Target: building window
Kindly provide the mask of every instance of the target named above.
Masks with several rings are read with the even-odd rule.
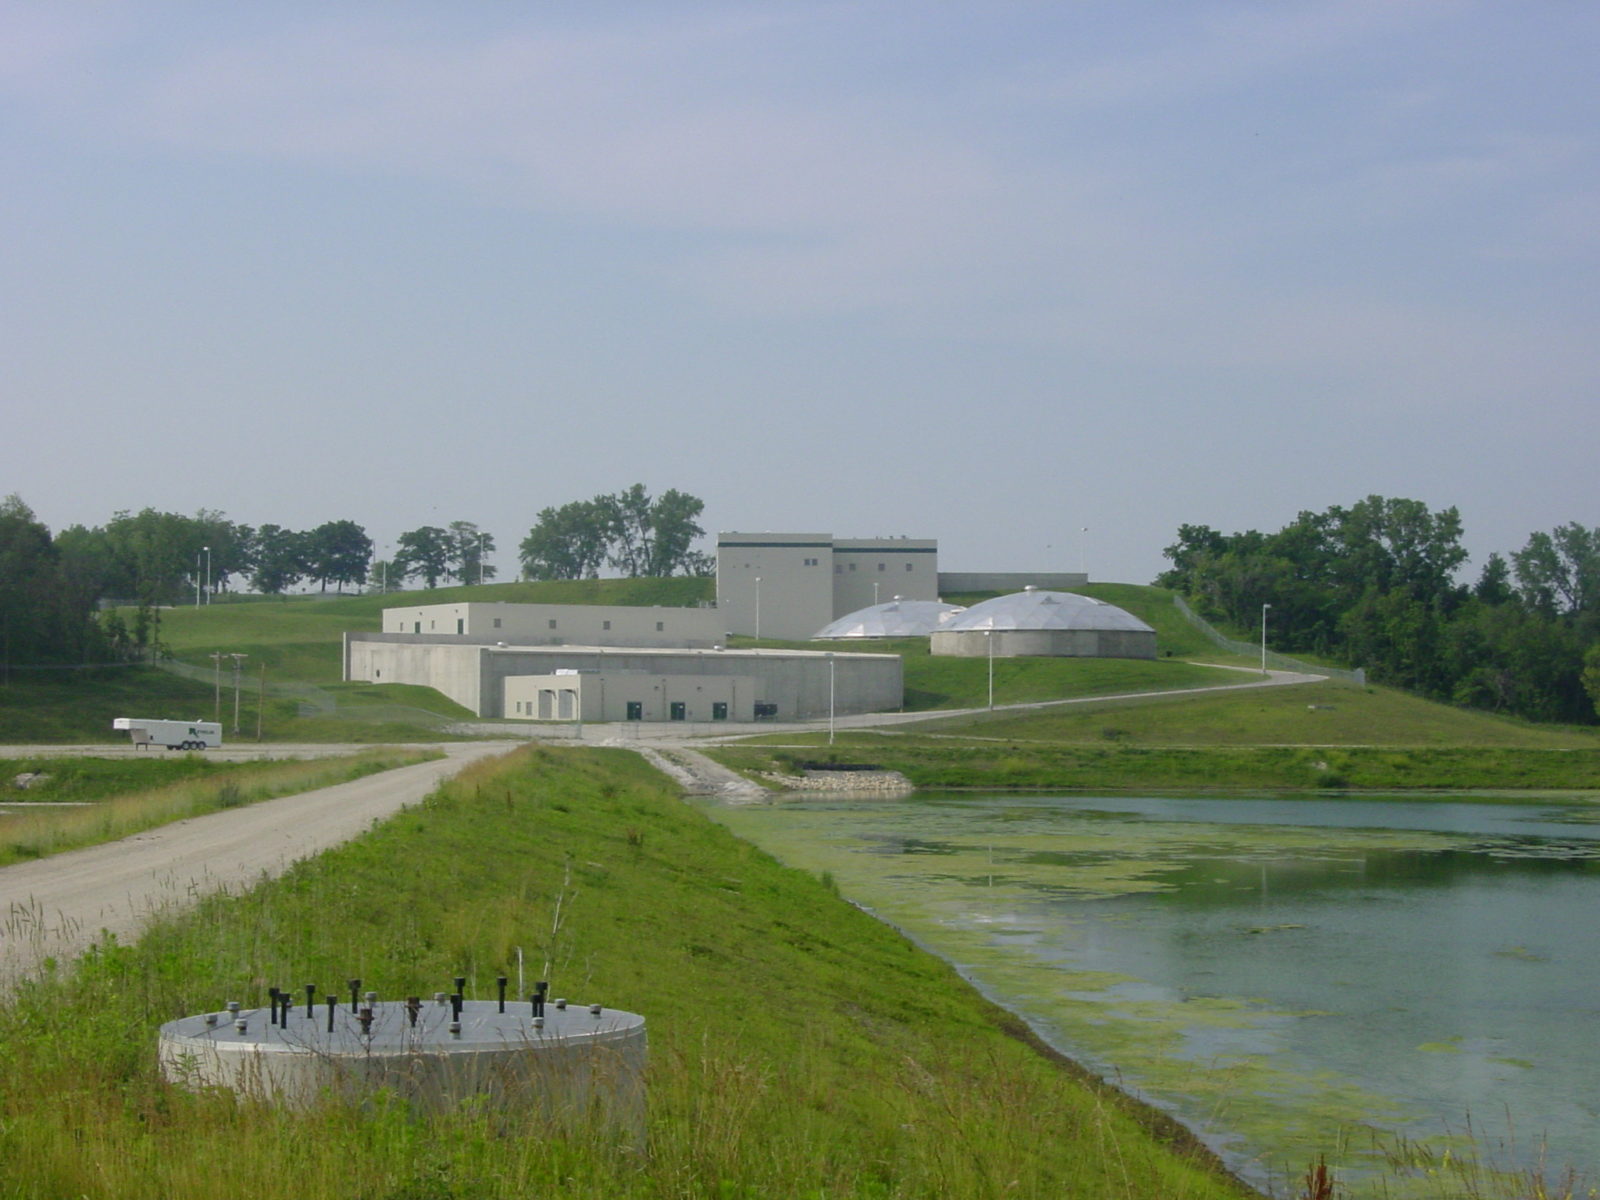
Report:
[[[612,624],[610,620],[603,620],[603,630],[608,631],[612,629]]]
[[[656,631],[660,632],[664,631],[664,622],[658,621],[656,624]]]
[[[886,569],[886,565],[882,562],[877,563],[877,570],[880,572],[884,572]]]
[[[551,629],[557,629],[557,620],[553,618],[548,620],[548,627]]]
[[[501,628],[502,622],[501,618],[493,618],[493,628]]]
[[[904,565],[905,571],[909,572],[913,571],[914,567],[913,563],[908,561]]]
[[[854,572],[857,568],[857,564],[854,562],[849,562],[848,567],[849,571]]]

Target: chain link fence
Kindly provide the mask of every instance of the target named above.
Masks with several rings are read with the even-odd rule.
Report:
[[[1266,665],[1270,668],[1325,676],[1332,680],[1362,687],[1366,685],[1365,669],[1346,669],[1312,664],[1268,650],[1265,656]],[[1227,637],[1194,611],[1182,596],[1174,594],[1173,601],[1180,613],[1217,647],[1231,653],[1260,659],[1262,650],[1260,643],[1249,643]]]
[[[307,683],[252,679],[248,670],[241,673],[239,686],[246,694],[262,691],[273,698],[294,700],[298,716],[330,718],[363,724],[400,723],[441,731],[452,724],[450,718],[419,708],[394,703],[341,705],[335,695],[323,688]],[[216,668],[197,666],[169,659],[160,661],[157,666],[170,673],[220,689],[227,705],[226,693],[234,687],[232,664],[223,667],[219,675]]]

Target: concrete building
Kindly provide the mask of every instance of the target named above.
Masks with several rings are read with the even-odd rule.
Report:
[[[346,633],[343,679],[382,683],[404,683],[432,687],[481,717],[527,717],[530,703],[536,720],[546,690],[557,713],[565,690],[573,712],[594,704],[603,715],[584,719],[630,719],[629,702],[641,703],[636,720],[720,720],[716,706],[725,703],[728,720],[756,718],[805,719],[855,713],[898,710],[903,700],[902,661],[899,656],[836,652],[571,645],[501,645],[498,640],[445,633]],[[674,716],[673,703],[683,704],[682,716]]]
[[[732,721],[747,723],[766,715],[760,678],[752,675],[678,675],[610,671],[568,671],[551,675],[510,677],[504,681],[504,707],[506,717],[539,720],[694,722]]]
[[[1156,658],[1156,638],[1154,629],[1119,607],[1082,595],[1029,588],[1022,592],[987,600],[956,615],[930,636],[930,649],[934,655],[977,657],[1043,656]]]
[[[716,610],[709,608],[653,607],[465,602],[447,604],[384,608],[381,627],[384,633],[466,637],[520,645],[561,645],[667,647],[714,647],[724,640],[725,631]]]
[[[722,532],[717,536],[717,607],[726,632],[784,640],[807,640],[839,616],[900,596],[907,600],[938,600],[937,542],[931,539],[892,538],[838,539],[827,533],[770,533]]]

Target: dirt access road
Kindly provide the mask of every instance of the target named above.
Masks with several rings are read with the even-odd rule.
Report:
[[[441,744],[445,758],[389,771],[342,784],[173,823],[115,842],[0,869],[0,986],[37,966],[46,956],[61,960],[74,957],[108,931],[124,942],[135,939],[151,916],[220,889],[241,889],[300,860],[353,837],[407,805],[417,803],[441,781],[470,762],[515,749],[515,742]]]

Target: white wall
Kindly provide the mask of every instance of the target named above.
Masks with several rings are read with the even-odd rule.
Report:
[[[833,554],[833,595],[834,619],[872,605],[890,602],[897,595],[908,600],[939,600],[936,542],[930,539],[891,538],[887,539],[835,539]]]
[[[711,647],[723,641],[722,620],[713,608],[525,604],[467,602],[450,604],[397,606],[383,610],[383,632],[471,637],[523,645],[624,645],[670,647]]]
[[[742,635],[784,640],[807,640],[833,619],[832,537],[825,533],[756,533],[724,532],[718,535],[717,564],[718,611],[725,630]]]

